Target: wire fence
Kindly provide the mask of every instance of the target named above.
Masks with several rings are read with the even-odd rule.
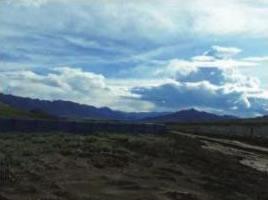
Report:
[[[12,161],[11,161],[7,159],[3,159],[5,160],[0,160],[0,186],[12,185],[18,183],[19,179],[19,176],[15,174],[12,170]]]

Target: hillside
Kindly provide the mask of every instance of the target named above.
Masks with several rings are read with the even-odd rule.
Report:
[[[0,102],[0,117],[7,118],[29,118],[33,117],[33,114],[29,112],[24,111],[17,109],[13,108],[10,106]]]
[[[5,104],[1,102],[0,103],[0,117],[3,118],[21,118],[26,119],[24,118],[38,119],[48,119],[54,117],[47,114],[37,110],[27,111],[26,111],[12,107],[12,106]]]
[[[174,113],[156,117],[149,118],[145,119],[145,121],[152,122],[213,122],[227,120],[237,119],[236,117],[232,116],[222,115],[218,115],[202,111],[200,111],[193,109],[188,109],[190,110],[185,110],[179,111]]]

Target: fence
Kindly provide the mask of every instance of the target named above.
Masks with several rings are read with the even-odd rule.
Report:
[[[256,123],[258,122],[240,123],[231,122],[229,123],[196,123],[174,124],[170,126],[174,128],[174,129],[185,132],[200,134],[208,134],[221,136],[240,137],[255,137],[268,138],[268,123]]]
[[[61,132],[86,134],[102,132],[126,133],[139,134],[160,134],[166,132],[166,127],[163,125],[154,124],[146,123],[134,123],[112,122],[105,122],[100,121],[96,122],[90,122],[68,121],[61,121],[39,120],[32,120],[10,119],[0,119],[0,133],[7,132],[19,132],[26,133],[24,132],[30,133],[39,132],[43,133],[48,132]]]
[[[5,159],[6,160],[1,160],[0,163],[0,186],[4,186],[14,184],[18,182],[19,181],[19,177],[15,175],[12,171],[11,166],[12,166],[10,161]]]

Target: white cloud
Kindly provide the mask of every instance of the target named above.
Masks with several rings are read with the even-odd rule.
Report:
[[[209,55],[196,56],[189,60],[185,60],[175,59],[170,61],[165,65],[163,65],[152,70],[154,75],[159,78],[169,78],[174,80],[157,86],[137,87],[132,91],[142,96],[141,99],[146,101],[150,101],[154,103],[158,109],[165,110],[177,110],[192,107],[209,110],[223,114],[224,113],[247,116],[266,114],[268,109],[268,92],[261,88],[260,82],[257,78],[244,75],[240,72],[239,67],[252,66],[257,64],[253,62],[245,61],[231,59],[231,56],[238,54],[241,50],[234,47],[225,47],[213,46],[214,52]]]
[[[216,46],[216,45],[211,47],[208,51],[206,51],[201,55],[193,56],[190,60],[177,59],[173,59],[168,61],[163,65],[153,68],[151,72],[153,76],[160,77],[172,78],[185,77],[200,71],[199,67],[200,68],[206,68],[204,69],[211,68],[213,69],[218,68],[223,68],[220,70],[231,71],[235,68],[248,67],[254,67],[258,64],[250,60],[242,59],[243,60],[237,59],[232,58],[239,54],[242,50],[238,48],[234,47],[230,47]],[[214,72],[209,72],[212,73]]]
[[[49,0],[3,0],[3,1],[8,3],[9,4],[15,4],[23,6],[34,6],[38,7],[46,3]]]
[[[240,53],[242,50],[238,48],[234,47],[226,47],[214,45],[210,50],[204,53],[204,56],[209,56],[214,57],[220,59],[228,59],[232,58]]]
[[[138,0],[134,2],[126,0],[111,1],[107,0],[90,1],[82,0],[7,0],[0,2],[0,38],[2,50],[9,53],[19,59],[22,54],[26,55],[27,61],[1,62],[1,69],[0,80],[11,92],[19,95],[51,99],[66,99],[99,106],[108,106],[125,110],[134,110],[138,108],[145,110],[154,109],[153,104],[145,100],[138,99],[138,94],[134,94],[130,91],[132,87],[159,89],[166,89],[172,93],[164,93],[170,99],[163,99],[171,110],[171,105],[178,105],[179,97],[171,99],[177,90],[186,95],[191,91],[198,96],[192,96],[193,99],[202,96],[205,103],[205,93],[211,96],[211,108],[224,111],[223,106],[212,104],[213,100],[233,109],[249,108],[256,112],[265,107],[266,93],[261,89],[257,80],[251,77],[249,78],[236,71],[237,68],[255,66],[260,62],[266,62],[267,57],[255,57],[240,59],[235,58],[242,50],[231,46],[213,46],[210,50],[191,58],[186,59],[191,53],[199,50],[199,45],[205,46],[215,39],[219,39],[221,45],[225,41],[232,41],[237,38],[243,38],[238,44],[249,39],[261,38],[265,42],[268,37],[268,4],[263,0],[227,0],[223,1],[207,0]],[[90,63],[95,58],[97,63],[105,62],[117,65],[117,61],[122,61],[127,72],[120,84],[108,80],[104,76],[76,69],[68,68],[55,69],[47,74],[39,74],[23,67],[23,65],[52,66],[68,63],[77,63],[82,62],[81,66]],[[140,81],[129,82],[129,76],[134,75],[142,75],[144,82]],[[182,55],[170,46],[174,44],[186,49],[186,53]],[[131,66],[135,66],[138,62],[143,67],[130,70]],[[110,66],[103,71],[108,73],[114,67]],[[132,63],[126,63],[132,55]],[[157,84],[158,79],[164,79],[164,81]],[[92,67],[84,67],[91,72]],[[11,59],[8,53],[6,60]],[[255,105],[261,106],[256,110]],[[179,55],[185,59],[178,58]]]
[[[138,87],[133,90],[133,92],[139,94],[142,100],[149,101],[155,104],[159,110],[169,110],[171,111],[194,107],[197,108],[216,112],[220,114],[230,114],[242,116],[250,116],[266,114],[268,109],[268,97],[266,92],[258,87],[255,82],[248,85],[243,80],[237,79],[236,82],[226,82],[219,85],[214,82],[209,76],[206,80],[201,80],[192,82],[184,81],[179,81],[158,86],[152,87]]]
[[[178,36],[189,35],[216,35],[220,36],[225,35],[235,35],[255,37],[268,37],[268,4],[257,7],[253,1],[228,0],[223,1],[205,0],[191,0],[186,2],[183,0],[170,0],[164,1],[160,0],[138,1],[133,2],[125,0],[119,1],[109,1],[105,0],[93,1],[50,0],[11,0],[8,2],[18,3],[28,5],[36,5],[37,8],[6,8],[6,11],[14,9],[15,14],[11,15],[9,19],[3,21],[23,22],[30,27],[41,29],[49,29],[52,31],[63,31],[69,28],[73,21],[77,22],[72,27],[72,32],[77,33],[90,32],[99,36],[127,40],[132,37],[135,39],[142,39],[161,43],[169,41],[174,41]],[[103,24],[99,28],[97,24]],[[42,7],[42,11],[37,7]],[[61,10],[60,14],[57,10]]]
[[[195,20],[193,28],[196,32],[200,32],[205,34],[220,35],[239,35],[243,36],[248,35],[260,37],[268,37],[267,31],[268,29],[267,25],[268,7],[267,3],[261,6],[255,6],[259,4],[255,1],[228,0],[224,1],[202,0],[197,0],[193,5],[193,12],[196,13],[198,19]]]
[[[196,62],[210,62],[215,61],[215,58],[212,56],[204,55],[200,55],[202,56],[196,56],[192,57],[192,60]]]
[[[264,56],[262,57],[251,57],[243,58],[244,61],[255,62],[255,63],[262,62],[268,62],[268,56]]]
[[[2,92],[22,96],[52,100],[56,100],[57,99],[73,101],[85,104],[93,105],[98,107],[107,106],[116,109],[128,111],[134,111],[138,108],[142,111],[152,110],[153,106],[151,103],[137,99],[137,95],[131,93],[127,87],[122,87],[114,82],[114,85],[109,85],[104,76],[88,72],[82,71],[83,70],[67,67],[63,67],[61,68],[57,68],[47,74],[38,74],[30,70],[14,71],[2,71],[0,75],[1,88]]]
[[[235,38],[240,44],[249,39],[253,45],[254,38],[261,38],[265,42],[267,38],[268,17],[267,13],[268,6],[262,2],[256,3],[262,5],[257,7],[255,1],[228,0],[219,2],[214,0],[191,0],[187,1],[181,0],[151,0],[147,1],[139,0],[134,2],[125,0],[117,0],[113,1],[105,0],[92,1],[80,0],[75,1],[69,0],[7,0],[0,2],[0,36],[2,51],[16,57],[22,57],[19,61],[14,60],[18,67],[22,64],[42,66],[74,65],[81,67],[88,65],[99,67],[96,64],[107,64],[119,65],[126,61],[126,70],[142,62],[149,62],[153,59],[163,60],[180,57],[187,58],[190,54],[199,50],[200,46],[210,45],[212,40],[219,40],[222,46],[226,40],[230,45]],[[248,60],[234,60],[233,56],[237,55],[241,50],[235,47],[213,46],[209,51],[192,59],[196,62],[190,64],[196,66],[205,65],[206,67],[210,65],[227,67],[232,66],[250,67],[255,64]],[[236,25],[240,20],[245,21],[241,26]],[[212,62],[215,57],[225,59]],[[24,2],[25,6],[16,6]],[[102,71],[110,71],[110,67]],[[253,50],[258,45],[254,43]],[[4,64],[10,64],[8,60]],[[39,6],[29,6],[33,4]],[[9,2],[7,4],[1,2]]]
[[[218,57],[210,55],[208,56],[203,54],[186,60],[174,59],[167,62],[163,62],[158,66],[143,66],[142,70],[134,71],[144,74],[144,79],[138,78],[130,78],[131,73],[126,75],[121,79],[113,79],[107,78],[102,75],[71,67],[52,68],[48,73],[37,73],[28,69],[14,70],[1,69],[0,80],[2,87],[2,91],[18,95],[44,99],[59,99],[75,101],[80,103],[93,105],[98,107],[107,106],[116,109],[127,111],[173,111],[185,108],[194,107],[220,113],[235,114],[243,116],[249,116],[262,114],[266,113],[268,106],[268,93],[261,88],[259,80],[253,77],[246,76],[240,73],[239,67],[255,65],[252,61],[237,60],[229,58],[227,59],[223,56]],[[220,49],[225,53],[234,52],[235,48],[229,48],[221,47]]]

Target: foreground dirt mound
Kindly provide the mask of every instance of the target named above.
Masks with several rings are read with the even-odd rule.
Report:
[[[20,181],[2,184],[0,188],[0,199],[17,200],[59,200],[63,199],[78,200],[178,200],[241,200],[263,200],[268,199],[268,175],[251,167],[241,164],[241,158],[235,154],[227,154],[207,147],[208,143],[200,139],[183,135],[171,134],[162,136],[155,136],[143,135],[139,136],[113,135],[79,136],[71,135],[0,135],[0,157],[3,161],[8,163],[9,172]]]

